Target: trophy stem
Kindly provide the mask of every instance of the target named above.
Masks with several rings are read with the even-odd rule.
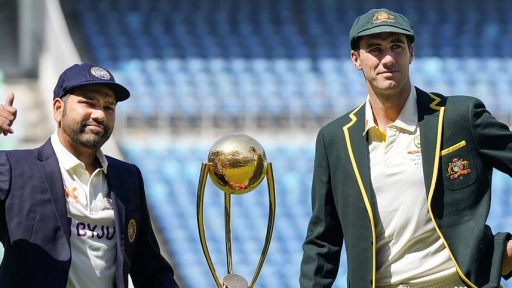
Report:
[[[201,167],[200,178],[199,177],[197,196],[197,218],[199,234],[201,246],[209,268],[216,284],[218,288],[223,287],[216,273],[208,248],[206,240],[204,224],[203,208],[204,206],[204,195],[207,178],[209,169],[211,164],[207,164],[203,163]]]
[[[269,198],[269,214],[268,219],[266,236],[263,249],[260,258],[259,262],[254,275],[249,286],[249,287],[253,288],[260,273],[268,252],[273,232],[276,210],[275,184],[274,182],[273,171],[271,163],[267,163],[266,177],[268,186]]]
[[[227,267],[227,271],[228,275],[233,273],[232,262],[232,250],[231,217],[231,193],[224,192],[225,198],[224,196],[225,204],[225,233],[226,251]]]

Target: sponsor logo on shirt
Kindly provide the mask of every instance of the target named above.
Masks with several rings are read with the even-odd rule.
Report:
[[[78,194],[77,189],[78,191],[77,187],[73,186],[74,187],[68,188],[66,186],[65,191],[65,196],[68,202],[71,198],[72,199],[76,202],[80,201],[79,200]]]
[[[76,236],[78,237],[95,238],[100,239],[104,238],[108,240],[112,240],[115,235],[115,228],[107,225],[100,225],[102,226],[95,225],[91,225],[90,223],[78,222],[76,224]]]
[[[421,150],[420,135],[415,135],[408,148],[407,151],[408,156],[410,161],[413,166],[418,167],[422,164],[421,154]]]

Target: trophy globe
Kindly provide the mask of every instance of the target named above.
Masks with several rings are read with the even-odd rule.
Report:
[[[244,194],[249,192],[256,188],[262,181],[266,175],[267,163],[265,152],[260,143],[250,136],[242,134],[231,134],[222,138],[215,143],[210,150],[207,161],[213,165],[209,172],[212,181],[218,188],[227,193],[240,194]]]

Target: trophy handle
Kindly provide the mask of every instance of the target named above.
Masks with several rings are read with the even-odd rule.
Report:
[[[259,275],[265,260],[268,251],[272,236],[275,218],[276,209],[275,194],[275,186],[272,167],[272,163],[267,163],[266,175],[268,187],[269,195],[269,212],[267,228],[266,236],[264,245],[260,259],[254,275],[249,286],[251,288],[253,288]]]
[[[200,175],[198,184],[198,188],[197,195],[198,195],[197,202],[197,220],[200,240],[204,256],[205,256],[206,260],[215,282],[218,288],[223,287],[217,275],[213,264],[211,258],[208,248],[205,235],[204,220],[203,214],[204,200],[204,195],[205,189],[208,173],[211,168],[211,163],[202,163]]]

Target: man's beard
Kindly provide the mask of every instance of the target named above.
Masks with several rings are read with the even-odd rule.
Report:
[[[63,129],[70,138],[72,142],[92,150],[99,150],[103,145],[110,137],[112,133],[112,129],[107,128],[106,126],[103,126],[104,132],[100,134],[91,133],[86,131],[87,123],[82,123],[78,129],[74,129],[70,127]]]
[[[103,129],[103,133],[97,134],[91,132],[87,132],[86,129],[89,121],[94,121],[92,120],[80,123],[80,127],[76,127],[76,125],[66,125],[67,111],[66,105],[64,105],[62,116],[62,128],[65,133],[70,139],[72,144],[76,144],[89,149],[95,151],[99,150],[102,146],[110,137],[112,133],[113,129],[101,123]]]

